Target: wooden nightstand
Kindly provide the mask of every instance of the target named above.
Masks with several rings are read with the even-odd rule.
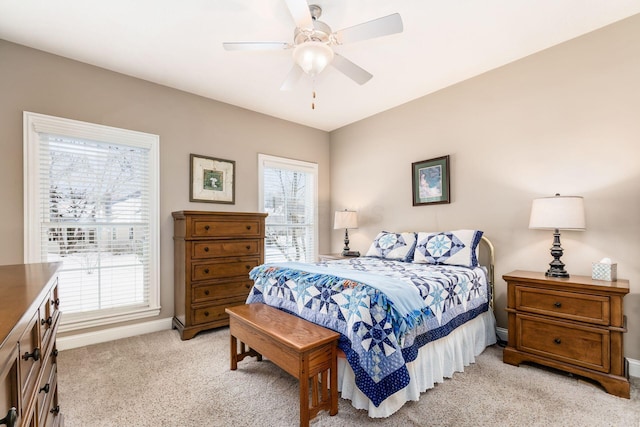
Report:
[[[629,283],[626,279],[610,282],[593,280],[585,276],[572,276],[568,278],[546,277],[544,273],[515,271],[503,276],[508,285],[508,344],[503,353],[503,362],[517,366],[522,362],[532,362],[558,369],[595,380],[601,384],[607,392],[623,398],[630,398],[627,363],[623,351],[623,335],[626,331],[626,324],[623,312],[623,298],[629,291]]]
[[[340,253],[332,253],[328,254],[319,254],[319,260],[321,261],[325,261],[336,260],[353,258],[356,256],[345,256]]]

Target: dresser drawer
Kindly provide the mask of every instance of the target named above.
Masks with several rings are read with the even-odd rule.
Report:
[[[43,368],[42,377],[38,387],[37,394],[39,413],[39,420],[44,421],[46,418],[47,412],[53,395],[54,395],[57,384],[57,376],[55,358],[51,357],[48,357]],[[41,422],[41,426],[45,424]]]
[[[258,238],[263,236],[263,231],[260,219],[225,220],[202,217],[200,218],[194,218],[192,224],[192,232],[190,237],[196,238],[219,237],[254,237]]]
[[[195,282],[216,279],[238,277],[248,277],[249,271],[260,264],[260,258],[245,258],[236,260],[223,262],[217,261],[212,261],[192,264],[191,281]]]
[[[581,325],[532,316],[522,315],[516,315],[517,346],[518,350],[599,371],[608,372],[610,367],[609,351],[610,347],[610,332],[606,329]]]
[[[217,300],[222,300],[230,298],[235,299],[238,297],[242,297],[246,299],[253,284],[252,280],[243,280],[241,281],[226,282],[203,286],[197,286],[193,288],[192,295],[192,301],[196,303]]]
[[[219,304],[201,307],[193,310],[193,320],[195,324],[199,324],[217,321],[228,320],[228,314],[224,311],[228,307],[244,304],[246,300],[246,297],[239,297],[239,298],[228,300],[226,304]]]
[[[38,327],[39,317],[37,311],[35,316],[31,319],[25,332],[22,336],[19,342],[20,359],[19,363],[20,369],[20,377],[23,385],[22,392],[23,404],[26,405],[36,386],[37,376],[40,369],[43,355],[42,350],[39,346],[39,331]]]
[[[557,317],[565,319],[590,323],[601,325],[610,325],[610,302],[608,297],[602,296],[551,290],[540,289],[523,286],[516,286],[515,291],[515,306],[516,310],[526,312]]]
[[[192,259],[204,259],[218,257],[245,256],[250,255],[258,255],[260,252],[260,247],[263,243],[262,240],[256,239],[247,239],[243,240],[232,240],[196,241],[191,243],[192,247]]]

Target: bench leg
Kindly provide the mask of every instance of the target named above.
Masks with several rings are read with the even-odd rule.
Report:
[[[238,357],[237,348],[237,338],[232,335],[230,335],[230,370],[237,370]]]
[[[299,384],[300,398],[300,427],[308,427],[310,420],[309,394],[309,378],[305,376],[300,376]]]
[[[337,352],[335,346],[332,352],[330,372],[329,384],[331,404],[330,415],[333,416],[338,413],[338,401],[337,378]]]

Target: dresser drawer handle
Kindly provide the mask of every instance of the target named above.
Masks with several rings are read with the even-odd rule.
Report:
[[[39,393],[43,391],[45,392],[46,393],[44,394],[49,393],[50,389],[50,387],[49,383],[45,384],[41,389],[40,387]]]
[[[205,311],[204,314],[205,317],[208,317],[209,316],[209,312],[207,311]]]
[[[51,355],[55,358],[58,356],[59,352],[57,349],[54,349],[51,354],[53,354]]]
[[[210,272],[209,268],[205,268],[204,271],[205,274],[209,274],[209,270]]]
[[[45,326],[43,325],[47,324],[50,327],[52,324],[52,317],[50,316],[45,320],[46,319],[41,319],[41,325]]]
[[[556,308],[559,308],[563,305],[559,302],[555,302],[554,305]]]
[[[57,307],[59,306],[60,302],[59,298],[55,298],[57,299],[51,301],[51,305],[53,305]]]
[[[209,247],[205,247],[204,250],[205,252],[209,252]]]
[[[247,225],[246,228],[247,230],[251,230],[252,227],[249,225]]]
[[[205,290],[204,293],[204,294],[208,296],[210,293],[210,291],[209,290]]]
[[[250,270],[252,268],[251,265],[247,265],[245,266],[247,270]]]
[[[250,244],[249,246],[248,244],[246,247],[247,250],[250,250],[251,248]]]
[[[56,406],[52,408],[49,412],[55,415],[59,414],[60,410],[60,406],[58,405],[56,405]]]
[[[205,225],[204,229],[207,231],[211,228],[210,227],[209,225]]]
[[[557,338],[555,338],[554,341],[554,343],[559,345],[560,343],[561,345],[561,339]]]
[[[33,351],[32,353],[24,352],[26,353],[22,356],[23,360],[28,361],[30,357],[34,359],[34,361],[38,361],[40,359],[41,355],[39,348],[36,347]]]
[[[9,427],[15,427],[17,424],[17,410],[15,407],[11,407],[8,412],[6,416],[2,419],[0,419],[0,425],[5,425]]]

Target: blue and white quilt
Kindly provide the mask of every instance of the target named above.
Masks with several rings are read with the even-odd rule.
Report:
[[[445,336],[459,326],[488,310],[490,295],[486,272],[483,267],[470,268],[447,265],[429,265],[367,257],[361,257],[313,264],[289,263],[264,264],[253,269],[249,275],[255,282],[246,303],[265,303],[340,333],[339,347],[344,353],[355,374],[356,385],[377,406],[391,395],[407,386],[410,380],[406,364],[416,359],[420,347]]]

